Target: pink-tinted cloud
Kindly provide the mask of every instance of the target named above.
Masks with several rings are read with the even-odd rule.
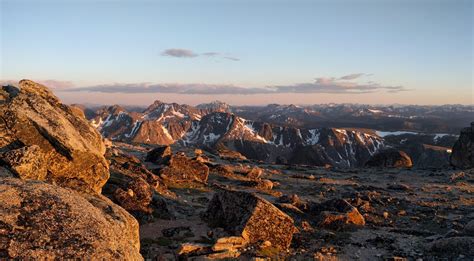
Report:
[[[208,95],[237,94],[247,95],[262,94],[293,93],[322,93],[345,94],[343,93],[357,94],[370,93],[380,91],[386,91],[392,93],[400,92],[409,90],[401,86],[396,86],[382,85],[374,82],[366,83],[361,83],[353,81],[344,80],[334,77],[319,77],[313,82],[303,83],[299,83],[288,85],[282,85],[262,87],[247,87],[224,84],[205,84],[201,83],[189,84],[182,84],[178,83],[172,84],[159,84],[147,83],[125,84],[110,84],[93,86],[69,89],[68,91],[72,91],[76,92],[81,91],[108,93],[162,93],[185,94],[204,94]]]

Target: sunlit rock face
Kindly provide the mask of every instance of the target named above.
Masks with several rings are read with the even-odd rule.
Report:
[[[22,179],[44,180],[57,185],[72,188],[76,190],[96,193],[100,193],[102,187],[109,177],[108,164],[104,157],[105,147],[101,136],[78,111],[62,103],[47,87],[28,80],[21,80],[18,87],[10,86],[2,87],[0,103],[0,165]]]

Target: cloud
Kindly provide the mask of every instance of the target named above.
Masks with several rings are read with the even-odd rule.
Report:
[[[204,56],[217,56],[221,54],[217,52],[216,52],[206,52],[201,54]]]
[[[359,73],[353,73],[355,74],[351,74],[340,77],[339,79],[344,80],[353,80],[361,77],[364,76],[368,75],[369,74]]]
[[[199,56],[191,50],[185,49],[173,48],[171,49],[167,49],[162,52],[163,57],[164,56],[168,56],[180,58],[191,58]]]
[[[76,87],[75,86],[72,82],[68,81],[52,80],[53,79],[45,80],[39,80],[31,79],[34,81],[41,84],[46,86],[52,89],[59,90]],[[19,80],[0,80],[0,85],[11,85],[18,86]]]
[[[391,93],[396,93],[410,90],[400,86],[387,86],[372,82],[364,83],[358,83],[353,81],[339,80],[343,77],[338,78],[332,77],[319,77],[312,82],[287,85],[281,85],[262,87],[244,87],[232,85],[220,84],[204,84],[200,83],[192,84],[158,84],[148,83],[126,84],[111,84],[86,87],[69,89],[66,91],[81,91],[111,93],[160,93],[220,95],[225,94],[240,94],[244,95],[261,94],[292,93],[322,93],[345,94],[360,94],[384,91]]]
[[[172,49],[167,49],[162,52],[161,55],[163,56],[167,56],[179,58],[195,58],[200,56],[205,57],[220,57],[220,58],[229,60],[234,61],[240,61],[240,59],[235,57],[229,56],[222,56],[224,55],[218,52],[206,52],[198,54],[192,50],[187,49],[175,48],[170,48]]]
[[[233,61],[240,61],[240,59],[238,58],[227,56],[226,56],[222,58]]]

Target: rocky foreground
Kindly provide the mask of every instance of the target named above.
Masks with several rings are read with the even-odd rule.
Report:
[[[80,111],[61,103],[46,87],[24,79],[18,86],[4,86],[0,92],[0,259],[36,260],[89,259],[114,259],[141,260],[138,224],[135,218],[122,208],[100,194],[102,187],[109,179],[109,165],[104,156],[105,146],[100,135],[86,120]]]
[[[474,170],[412,170],[405,168],[371,168],[344,170],[318,167],[262,164],[245,160],[230,160],[205,152],[174,148],[177,156],[184,152],[189,160],[196,159],[209,168],[209,176],[204,180],[190,170],[186,180],[163,179],[171,196],[155,196],[147,202],[151,211],[134,214],[140,221],[141,252],[145,258],[183,259],[190,258],[264,258],[329,259],[394,260],[398,257],[413,260],[421,258],[425,260],[440,258],[470,260],[474,257]],[[163,165],[146,161],[148,148],[117,143],[112,148],[118,155],[132,155],[154,173],[159,173]],[[116,167],[111,164],[112,174]]]
[[[89,124],[80,110],[62,104],[46,87],[24,79],[17,87],[5,85],[0,92],[0,223],[0,259],[40,259],[195,260],[218,259],[375,260],[432,260],[436,259],[459,260],[472,260],[474,256],[474,163],[472,156],[473,128],[464,129],[450,159],[458,169],[447,167],[433,170],[411,169],[412,163],[404,153],[392,150],[382,151],[371,158],[366,168],[345,169],[284,164],[271,164],[247,159],[237,152],[228,150],[206,151],[177,145],[156,146],[103,141],[97,131]]]

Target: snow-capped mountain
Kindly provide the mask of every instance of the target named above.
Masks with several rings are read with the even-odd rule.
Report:
[[[188,131],[180,141],[185,146],[219,147],[223,146],[239,152],[249,158],[271,162],[284,159],[290,163],[295,163],[321,165],[328,164],[340,167],[350,167],[359,166],[378,150],[384,147],[383,139],[378,136],[365,133],[358,131],[327,128],[311,129],[303,129],[291,127],[273,126],[267,123],[250,121],[229,113],[212,113],[205,116],[199,121],[194,121]]]

